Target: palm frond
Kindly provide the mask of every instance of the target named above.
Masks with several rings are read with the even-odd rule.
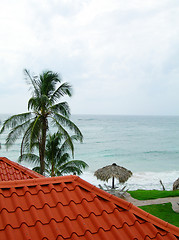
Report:
[[[34,76],[32,77],[30,73],[31,72],[26,69],[24,69],[24,73],[26,77],[25,80],[26,78],[26,82],[30,85],[33,85],[31,86],[30,86],[30,90],[32,87],[33,86],[33,91],[34,95],[39,96],[39,83],[38,76]]]
[[[40,166],[37,166],[32,169],[32,170],[40,174]]]
[[[49,71],[45,71],[40,75],[41,87],[40,85],[41,93],[42,95],[46,95],[50,100],[51,102],[51,97],[55,91],[55,88],[57,83],[61,83],[61,80],[59,74],[55,72]]]
[[[88,167],[88,164],[81,160],[72,160],[70,161],[69,161],[62,166],[64,167],[69,166],[76,167],[82,169],[84,169]]]
[[[77,135],[73,135],[69,137],[71,138],[69,139],[70,138],[64,139],[64,141],[60,148],[61,152],[64,153],[65,151],[69,151],[69,149],[72,153],[73,157],[75,156],[73,154],[74,150],[74,143],[73,145],[74,141],[79,141],[79,136]]]
[[[29,137],[31,133],[31,126],[29,126],[25,132],[21,142],[21,151],[20,149],[21,153],[21,157],[23,153],[24,152],[26,152],[24,151],[29,152],[30,152],[30,148]]]
[[[41,116],[37,116],[34,122],[31,123],[31,128],[30,143],[30,148],[32,148],[34,142],[36,142],[36,141],[39,137],[41,129],[41,123],[42,125],[41,120]]]
[[[81,169],[85,169],[85,168],[89,167],[87,163],[81,160],[72,160],[68,162],[73,165],[74,165],[79,168]]]
[[[71,160],[73,161],[69,161],[60,166],[58,167],[60,168],[58,168],[61,173],[61,174],[72,173],[77,173],[79,175],[82,173],[82,169],[84,169],[89,166],[83,161],[79,160]]]
[[[21,144],[21,155],[25,152],[29,152],[31,153],[35,150],[33,149],[37,149],[39,148],[39,144],[38,139],[33,139],[33,142],[32,139],[30,137],[31,135],[33,123],[32,122],[26,130],[22,139]]]
[[[60,123],[61,127],[63,125],[64,126],[70,128],[70,130],[74,131],[77,136],[79,136],[79,141],[82,142],[83,138],[83,136],[79,128],[68,118],[67,118],[64,116],[60,114],[56,113],[54,113],[53,120],[55,119],[55,123],[58,124],[58,122],[62,123],[62,125]]]
[[[28,104],[28,110],[32,109],[34,109],[32,110],[36,112],[39,106],[38,102],[39,103],[37,100],[37,98],[33,97],[29,99]]]
[[[65,163],[69,162],[70,157],[69,153],[64,153],[61,155],[57,155],[56,164],[57,168],[59,168],[60,169],[62,165],[66,164]]]
[[[27,154],[21,154],[23,155],[19,156],[18,161],[20,163],[23,161],[31,162],[32,163],[39,164],[40,160],[39,156],[35,154],[29,153],[25,153]]]
[[[61,84],[52,95],[50,100],[52,101],[50,102],[54,102],[59,99],[63,96],[67,95],[67,96],[71,97],[72,95],[72,87],[69,83],[65,82],[66,83]]]
[[[68,132],[66,130],[59,122],[59,120],[58,122],[55,118],[51,117],[53,122],[55,123],[58,128],[60,133],[62,133],[66,139],[68,139],[70,146],[71,144],[71,149],[74,149],[73,144],[70,138],[70,136]]]
[[[6,139],[6,143],[5,143],[7,148],[13,144],[25,130],[29,124],[32,120],[33,119],[29,119],[29,120],[11,129],[11,130],[8,135]]]
[[[62,102],[57,104],[56,104],[51,107],[50,108],[51,112],[56,113],[54,112],[59,113],[68,118],[69,118],[70,114],[70,110],[69,106],[67,102]]]
[[[82,170],[74,166],[66,166],[68,167],[64,168],[60,171],[61,175],[66,174],[71,174],[71,173],[75,175],[77,174],[78,175],[82,174],[84,172]]]
[[[17,125],[27,121],[28,120],[32,117],[32,113],[30,112],[26,112],[28,113],[25,113],[14,115],[10,117],[4,121],[3,126],[1,129],[0,134],[4,132],[5,129],[13,128],[17,126]]]

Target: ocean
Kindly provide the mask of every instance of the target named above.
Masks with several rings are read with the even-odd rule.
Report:
[[[140,189],[156,189],[163,190],[159,180],[161,180],[167,190],[172,190],[173,183],[179,176],[179,116],[134,116],[100,115],[73,115],[71,118],[74,123],[78,126],[83,134],[84,139],[82,144],[78,143],[75,144],[75,159],[85,161],[89,166],[80,177],[94,185],[98,186],[100,183],[103,187],[104,184],[111,185],[111,180],[107,183],[101,181],[96,179],[94,172],[101,167],[115,163],[132,171],[133,173],[132,177],[123,185],[119,184],[117,180],[115,182],[117,187],[122,188],[125,184],[127,189],[131,190]],[[17,161],[20,150],[20,139],[7,151],[4,144],[7,133],[0,135],[0,141],[1,145],[0,154],[1,157],[6,157],[13,161]],[[0,115],[1,124],[0,128],[7,115]],[[33,167],[27,163],[23,162],[22,165],[31,168]]]

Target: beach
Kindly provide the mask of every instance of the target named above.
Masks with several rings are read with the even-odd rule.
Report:
[[[140,189],[162,189],[160,182],[161,179],[167,190],[171,190],[173,183],[179,176],[179,170],[178,166],[179,160],[179,116],[132,116],[98,115],[72,115],[72,120],[80,129],[83,134],[84,139],[82,144],[78,143],[75,144],[75,159],[85,161],[89,166],[80,177],[94,185],[98,186],[99,184],[104,185],[104,182],[96,179],[94,173],[98,168],[115,163],[132,171],[133,173],[132,177],[125,183],[127,189],[131,190]],[[0,152],[1,157],[6,157],[13,161],[17,161],[20,150],[20,138],[7,152],[4,143],[5,143],[6,133],[0,136],[1,147]],[[28,163],[23,162],[22,165],[32,168],[33,166]],[[1,122],[3,122],[7,115],[0,115]],[[119,188],[123,187],[116,180],[115,182]],[[108,181],[107,185],[111,185],[111,180]],[[56,129],[51,130],[56,132]]]

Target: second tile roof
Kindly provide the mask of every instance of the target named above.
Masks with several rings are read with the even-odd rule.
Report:
[[[31,170],[27,168],[22,166],[19,164],[15,162],[11,161],[8,159],[4,157],[0,157],[0,181],[1,181],[20,180],[36,178],[43,177],[43,176],[34,171]]]

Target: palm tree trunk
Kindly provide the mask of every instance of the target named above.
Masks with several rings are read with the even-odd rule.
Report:
[[[40,161],[40,174],[44,175],[45,169],[45,149],[46,137],[47,127],[46,120],[44,117],[42,127],[42,133],[40,145],[39,149]]]
[[[43,175],[44,175],[45,167],[44,160],[43,151],[42,150],[38,153],[40,153],[40,174]]]
[[[54,164],[52,162],[52,164],[51,177],[54,177],[55,176],[54,169]]]

